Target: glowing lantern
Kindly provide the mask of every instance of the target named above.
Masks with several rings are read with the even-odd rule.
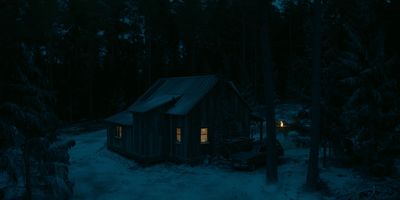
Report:
[[[281,120],[280,120],[276,122],[276,128],[281,131],[287,131],[288,129],[288,125],[285,121]]]

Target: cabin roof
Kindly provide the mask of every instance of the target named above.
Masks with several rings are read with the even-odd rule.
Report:
[[[171,102],[176,101],[174,105],[170,109],[166,111],[167,114],[178,115],[186,115],[216,84],[218,80],[217,75],[205,75],[203,76],[177,77],[169,78],[163,78],[159,80],[138,99],[133,105],[128,108],[129,111],[136,112],[146,112],[153,109]]]
[[[159,107],[166,104],[174,101],[180,98],[180,95],[159,95],[161,96],[156,96],[147,100],[148,101],[143,101],[143,102],[134,106],[130,109],[128,110],[135,112],[146,112]]]
[[[133,123],[133,118],[132,113],[126,110],[111,116],[105,119],[105,121],[118,124],[127,125],[132,125]]]

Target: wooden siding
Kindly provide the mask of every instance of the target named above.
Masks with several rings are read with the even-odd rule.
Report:
[[[175,130],[175,129],[179,123],[182,127],[182,144],[175,145],[174,157],[184,162],[191,162],[196,163],[202,161],[206,155],[217,153],[222,145],[223,140],[232,137],[240,137],[238,136],[248,137],[250,132],[249,123],[249,109],[239,96],[227,84],[219,84],[197,104],[191,112],[185,117],[176,118],[170,130]],[[200,144],[200,128],[208,128],[208,144]]]
[[[156,162],[164,160],[170,160],[189,163],[196,163],[200,162],[208,155],[217,153],[220,149],[224,139],[241,136],[245,137],[249,137],[250,132],[249,121],[249,116],[250,110],[237,93],[226,83],[221,81],[201,99],[187,115],[170,115],[164,114],[172,105],[168,104],[159,108],[143,113],[132,113],[133,121],[132,126],[123,126],[123,135],[121,139],[115,138],[116,123],[109,127],[107,133],[107,145],[110,149],[133,158],[138,161],[146,163]],[[208,128],[208,144],[200,144],[200,131],[201,127]],[[176,128],[181,128],[181,144],[176,144]]]
[[[126,150],[133,144],[130,143],[130,139],[132,135],[132,126],[129,126],[117,124],[111,124],[107,129],[107,147],[117,152],[124,154],[128,154],[130,153]],[[115,138],[117,126],[121,126],[122,128],[122,137],[120,138]]]
[[[169,156],[172,160],[177,161],[183,161],[185,158],[185,148],[184,144],[188,143],[186,141],[189,134],[187,127],[187,125],[185,125],[185,118],[186,117],[182,116],[169,115],[170,125],[170,147],[171,147]],[[176,140],[176,128],[181,128],[181,143],[177,143]]]
[[[166,110],[162,108],[156,110],[145,113],[133,113],[134,120],[133,143],[132,142],[133,147],[131,147],[133,156],[144,162],[155,162],[165,160],[168,156],[169,151],[168,151],[170,139],[169,127],[169,123],[168,116],[162,113]]]

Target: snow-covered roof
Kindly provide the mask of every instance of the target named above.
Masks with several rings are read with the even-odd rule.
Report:
[[[141,102],[143,103],[138,104],[130,109],[128,110],[135,112],[146,112],[159,107],[166,104],[176,100],[179,99],[180,95],[159,95],[161,96],[156,96],[146,101]]]
[[[150,89],[146,91],[144,95],[139,98],[128,110],[134,112],[145,112],[171,102],[176,101],[174,105],[170,109],[166,111],[167,114],[178,115],[185,115],[215,86],[218,80],[217,76],[213,75],[206,75],[202,76],[179,77],[169,78],[163,78],[157,81]]]
[[[108,122],[115,123],[125,125],[132,125],[133,123],[133,118],[132,113],[126,110],[109,117],[104,120]]]

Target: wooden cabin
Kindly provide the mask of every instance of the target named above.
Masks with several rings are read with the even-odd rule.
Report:
[[[109,149],[131,157],[138,161],[149,163],[168,160],[189,163],[195,163],[203,160],[205,156],[218,153],[225,139],[236,137],[249,137],[250,130],[249,125],[250,109],[232,82],[223,80],[213,75],[201,76],[165,78],[160,79],[150,88],[132,105],[125,111],[106,119],[110,124],[108,129],[107,144]]]

